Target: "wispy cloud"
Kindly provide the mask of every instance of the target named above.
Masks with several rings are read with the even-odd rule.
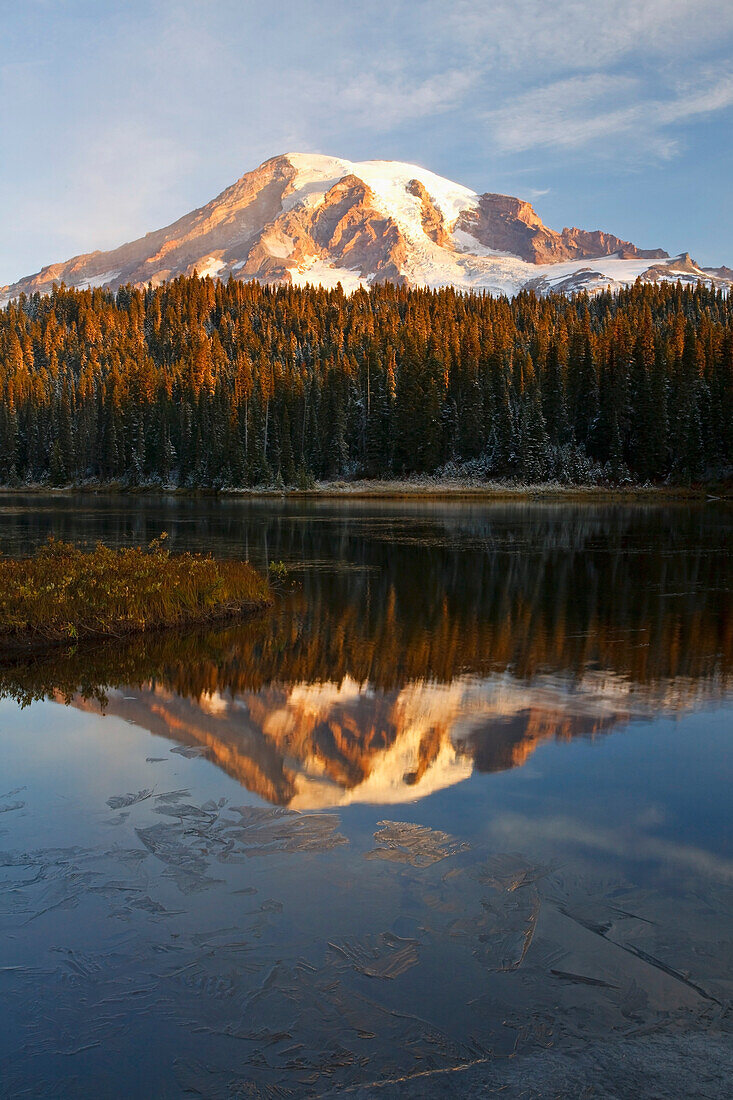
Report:
[[[504,150],[518,152],[544,147],[581,148],[623,136],[635,147],[642,145],[659,156],[669,156],[675,151],[676,143],[666,130],[674,125],[733,105],[733,73],[722,73],[698,82],[676,87],[665,97],[649,95],[640,79],[634,76],[597,74],[576,76],[526,91],[505,105],[486,114],[485,121],[493,140]]]
[[[484,56],[492,68],[499,67],[515,73],[542,71],[546,73],[603,70],[632,57],[653,65],[665,58],[693,59],[712,44],[720,43],[733,29],[733,7],[728,0],[613,0],[553,0],[458,0],[452,7],[450,23],[452,33],[470,53]],[[436,18],[446,9],[442,0],[430,5]]]
[[[629,822],[627,829],[611,829],[563,815],[530,818],[518,813],[506,813],[494,819],[489,828],[491,838],[498,844],[518,848],[535,846],[539,838],[554,845],[570,846],[597,856],[611,855],[630,862],[650,861],[665,866],[674,873],[683,873],[733,884],[733,861],[701,848],[647,833],[646,827],[655,823],[653,817]]]
[[[380,70],[364,72],[355,77],[341,81],[337,78],[330,81],[327,94],[338,101],[340,110],[349,114],[354,122],[371,129],[384,130],[433,115],[459,106],[476,83],[476,73],[460,69],[451,69],[437,73],[416,82],[404,68],[392,65]]]

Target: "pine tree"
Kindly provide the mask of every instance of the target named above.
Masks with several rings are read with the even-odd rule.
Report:
[[[549,472],[549,440],[542,408],[541,394],[531,358],[527,356],[523,368],[523,391],[520,400],[520,408],[518,430],[518,450],[519,472],[525,482],[542,482]]]
[[[286,405],[283,414],[281,433],[281,466],[283,479],[286,485],[293,485],[295,481],[296,473],[293,453],[290,421],[288,410]]]
[[[542,409],[550,444],[555,447],[560,446],[566,442],[569,434],[564,381],[557,343],[553,340],[549,346],[546,365],[542,383]]]

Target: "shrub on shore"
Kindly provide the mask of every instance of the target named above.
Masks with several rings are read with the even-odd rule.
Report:
[[[265,607],[271,600],[268,583],[248,562],[223,560],[192,554],[172,555],[164,545],[165,535],[146,548],[111,549],[100,543],[91,551],[51,539],[29,559],[0,559],[0,647],[29,643],[57,642],[96,637],[109,637],[224,618]]]

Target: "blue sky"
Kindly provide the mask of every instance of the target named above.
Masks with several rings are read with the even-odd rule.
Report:
[[[733,264],[733,220],[730,214],[730,182],[733,175],[733,0],[281,0],[280,4],[236,0],[130,0],[114,3],[97,0],[8,0],[0,5],[0,285],[79,252],[114,246],[175,220],[275,153],[294,150],[327,152],[352,159],[389,158],[415,162],[477,189],[510,193],[532,201],[547,225],[607,229],[646,247],[662,246],[672,253],[687,249],[701,264]]]

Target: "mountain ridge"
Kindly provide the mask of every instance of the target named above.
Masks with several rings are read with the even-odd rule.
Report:
[[[561,232],[548,228],[528,201],[494,192],[478,193],[416,165],[395,161],[353,161],[317,154],[289,153],[273,157],[245,174],[210,201],[164,227],[111,250],[90,252],[53,264],[0,289],[0,306],[23,293],[47,293],[58,282],[80,289],[158,284],[180,275],[259,280],[266,283],[315,284],[334,288],[339,282],[347,293],[382,281],[431,288],[446,286],[510,295],[529,287],[538,292],[615,289],[641,278],[647,281],[666,279],[730,288],[733,278],[729,267],[701,268],[685,253],[672,258],[661,248],[645,249],[605,231],[565,227]]]

